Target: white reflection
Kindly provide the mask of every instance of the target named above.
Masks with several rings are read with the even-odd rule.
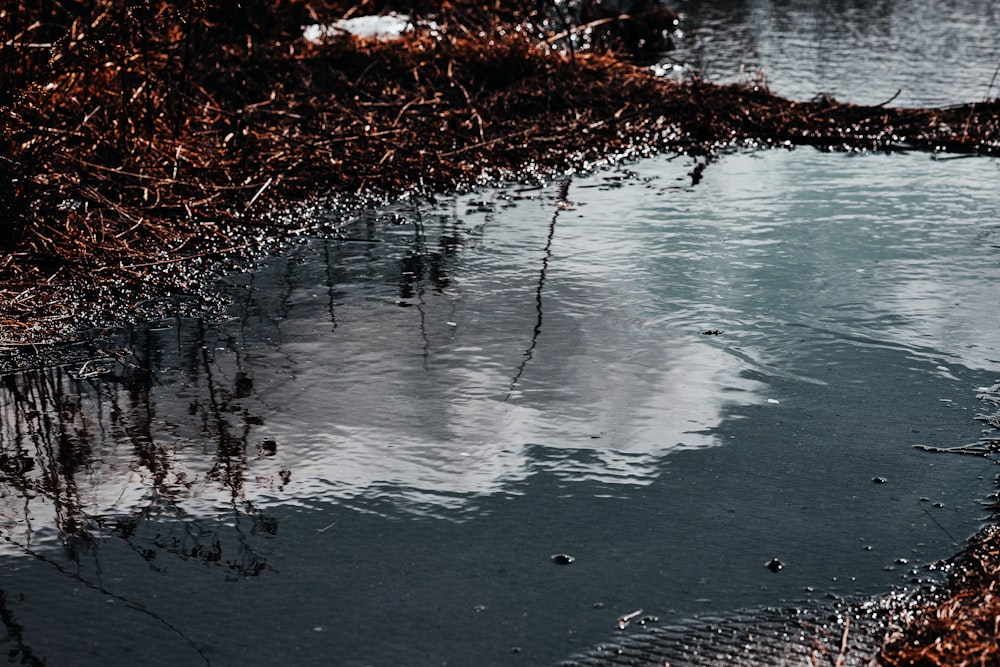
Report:
[[[660,239],[634,220],[645,205],[659,206],[656,190],[625,186],[633,206],[621,210],[622,189],[569,187],[570,206],[555,200],[556,186],[481,224],[477,247],[464,255],[444,294],[407,284],[409,308],[348,302],[339,307],[337,336],[331,340],[311,336],[322,324],[306,318],[283,323],[284,334],[296,341],[261,359],[254,374],[271,388],[263,400],[274,408],[260,431],[279,442],[289,442],[308,463],[297,472],[296,481],[345,498],[374,493],[437,499],[442,506],[461,504],[478,495],[502,492],[540,471],[607,484],[649,484],[669,452],[719,445],[712,431],[722,423],[727,407],[761,402],[760,383],[745,378],[749,363],[727,351],[718,338],[702,335],[704,314],[686,311],[673,294],[663,295],[664,279],[648,261]],[[282,358],[296,359],[293,382],[282,379]],[[564,457],[537,457],[538,447],[572,453]],[[422,247],[434,247],[426,229],[417,236]],[[598,186],[611,177],[602,173],[583,183]],[[435,211],[423,211],[423,219],[434,219]],[[686,165],[668,165],[680,174]],[[392,276],[391,262],[382,271]]]
[[[923,359],[927,379],[962,377],[961,369],[998,370],[995,251],[977,240],[984,231],[961,208],[970,205],[980,219],[998,208],[992,161],[933,163],[924,156],[847,158],[810,152],[775,153],[730,156],[693,191],[681,185],[689,165],[662,160],[642,162],[628,177],[609,172],[539,191],[493,193],[494,202],[455,201],[421,211],[407,224],[383,225],[381,243],[343,244],[343,257],[317,253],[260,278],[240,317],[202,349],[200,335],[177,336],[176,351],[153,364],[153,383],[72,379],[71,369],[52,369],[5,378],[0,409],[1,524],[18,542],[37,541],[53,524],[68,533],[98,516],[161,513],[226,519],[276,501],[294,503],[318,496],[357,505],[385,502],[387,510],[456,516],[490,493],[518,494],[524,480],[544,472],[568,483],[588,481],[608,492],[653,482],[672,451],[720,446],[717,433],[737,406],[789,409],[764,383],[836,383]],[[878,349],[877,369],[864,363]]]
[[[660,338],[656,341],[670,352],[657,358],[649,353],[646,365],[609,361],[590,349],[539,351],[536,372],[556,375],[548,380],[523,381],[523,389],[508,393],[513,369],[486,368],[461,364],[412,380],[376,371],[366,376],[364,391],[355,392],[331,376],[318,348],[312,349],[315,363],[297,373],[296,381],[268,397],[269,404],[292,406],[269,417],[260,432],[280,442],[290,442],[305,462],[296,472],[296,484],[317,484],[338,496],[353,497],[375,487],[382,493],[434,495],[444,504],[461,503],[476,495],[500,492],[540,470],[610,484],[649,484],[655,476],[657,462],[672,450],[718,445],[710,430],[721,422],[726,405],[755,402],[756,383],[739,377],[740,365],[713,345]],[[597,453],[593,458],[573,455],[555,460],[533,460],[531,452],[534,446]],[[312,397],[322,393],[330,398],[319,405]]]
[[[1000,327],[1000,300],[995,287],[1000,279],[1000,267],[987,265],[979,268],[974,280],[955,275],[954,266],[934,267],[925,265],[925,275],[900,282],[892,286],[887,297],[880,305],[910,318],[911,326],[896,333],[899,340],[918,349],[929,349],[925,356],[973,369],[1000,372],[1000,346],[996,334]],[[947,345],[941,350],[940,341],[947,341]]]

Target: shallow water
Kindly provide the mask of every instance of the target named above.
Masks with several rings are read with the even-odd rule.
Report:
[[[152,655],[163,664],[549,664],[612,636],[618,616],[640,609],[663,620],[704,612],[883,592],[923,574],[920,565],[952,554],[986,514],[978,503],[993,490],[992,468],[983,460],[918,452],[912,445],[958,446],[978,438],[976,388],[1000,378],[997,297],[1000,194],[994,189],[1000,162],[984,159],[936,160],[926,155],[848,156],[801,150],[726,155],[691,189],[687,160],[659,158],[539,188],[517,187],[400,206],[345,222],[341,239],[311,240],[253,274],[232,277],[232,319],[219,323],[168,319],[94,346],[134,351],[126,359],[4,376],[2,399],[4,567],[0,576],[8,650],[56,664],[85,661],[124,665]],[[550,560],[560,552],[576,558],[569,566]],[[785,565],[777,574],[764,566],[775,557]]]
[[[993,465],[977,458],[925,453],[912,445],[959,446],[979,438],[977,389],[1000,379],[997,281],[1000,275],[1000,161],[908,155],[835,155],[799,150],[725,155],[691,188],[691,161],[662,157],[534,188],[518,186],[407,204],[341,221],[340,239],[314,239],[227,283],[234,306],[225,322],[169,318],[91,342],[91,362],[0,376],[0,608],[9,660],[26,664],[145,664],[550,665],[613,636],[619,617],[639,609],[663,622],[742,608],[876,595],[926,575],[923,565],[954,553],[987,513],[979,502],[995,490]],[[904,87],[898,102],[928,104],[980,99],[992,70],[996,16],[990,3],[912,4],[736,3],[688,3],[685,50],[711,60],[709,74],[734,77],[741,63],[763,67],[775,91],[803,99],[822,91],[856,102],[880,102]],[[576,558],[569,566],[553,562],[554,553]]]
[[[726,82],[754,80],[761,76],[775,93],[804,101],[823,94],[856,104],[878,104],[891,100],[897,106],[937,106],[980,101],[1000,95],[1000,79],[996,78],[1000,57],[996,36],[1000,31],[1000,6],[988,0],[880,0],[876,1],[840,0],[833,2],[822,0],[686,0],[676,5],[685,15],[681,33],[673,38],[676,50],[666,55],[668,61],[686,64],[705,78]]]

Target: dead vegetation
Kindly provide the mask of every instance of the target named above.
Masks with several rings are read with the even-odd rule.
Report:
[[[317,195],[395,194],[456,188],[493,178],[574,168],[613,154],[669,150],[701,154],[732,144],[813,145],[835,148],[946,150],[979,153],[1000,153],[997,103],[928,110],[854,106],[826,99],[798,103],[778,98],[759,86],[716,86],[700,81],[674,82],[628,62],[618,51],[656,42],[673,16],[655,4],[637,3],[643,22],[601,12],[597,3],[577,3],[571,17],[535,2],[480,4],[467,1],[407,4],[407,10],[434,20],[436,30],[414,30],[397,41],[372,41],[345,36],[316,45],[302,38],[302,25],[387,9],[384,5],[284,0],[145,2],[98,0],[76,3],[19,0],[0,10],[0,75],[5,83],[0,99],[0,266],[1,340],[10,343],[50,340],[90,324],[127,320],[130,305],[148,295],[190,291],[216,263],[238,251],[259,252],[284,231],[281,217],[265,215]],[[590,48],[578,38],[596,26],[607,30]],[[656,26],[637,37],[635,26]]]
[[[886,644],[878,657],[881,664],[894,667],[986,667],[1000,664],[1000,534],[1000,528],[990,527],[979,534],[955,560],[949,579],[948,593],[932,605],[917,610]]]

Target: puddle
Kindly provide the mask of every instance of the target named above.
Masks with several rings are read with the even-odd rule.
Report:
[[[228,321],[164,320],[121,337],[95,340],[94,349],[132,350],[125,358],[4,375],[0,395],[2,599],[10,653],[60,663],[85,655],[108,664],[132,664],[138,655],[179,663],[411,664],[417,654],[428,664],[550,664],[609,638],[621,617],[639,608],[665,622],[702,613],[883,592],[924,575],[922,564],[952,554],[986,514],[978,503],[994,489],[992,468],[980,459],[929,454],[912,445],[957,446],[978,438],[976,390],[1000,378],[997,307],[997,160],[937,161],[926,155],[844,156],[801,150],[725,155],[692,190],[687,161],[658,158],[540,188],[511,188],[397,206],[344,223],[340,239],[314,239],[228,286],[235,302]]]
[[[988,514],[979,502],[995,490],[993,466],[982,459],[931,454],[913,446],[963,446],[980,436],[978,389],[1000,380],[997,295],[1000,212],[996,159],[933,159],[926,155],[835,155],[801,150],[727,155],[707,167],[692,190],[689,160],[656,158],[539,188],[515,187],[405,204],[343,222],[341,239],[313,239],[226,285],[234,304],[226,322],[173,319],[89,342],[91,362],[0,375],[0,610],[8,659],[26,664],[274,664],[401,665],[424,664],[549,665],[608,641],[625,617],[636,627],[686,628],[692,617],[793,603],[812,610],[855,596],[876,595],[928,575],[922,565],[953,554]],[[951,104],[994,95],[996,15],[991,2],[878,4],[836,8],[799,0],[775,3],[684,3],[688,21],[670,57],[689,61],[716,80],[755,77],[758,66],[775,92],[802,100],[823,92],[849,102],[914,105]]]

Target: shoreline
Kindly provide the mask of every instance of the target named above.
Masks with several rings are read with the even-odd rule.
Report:
[[[331,24],[351,8],[337,3],[259,3],[234,14],[192,3],[153,3],[139,11],[114,0],[98,0],[85,16],[54,7],[44,16],[31,15],[22,3],[0,15],[0,74],[13,85],[0,99],[0,223],[6,232],[0,245],[0,352],[53,348],[61,355],[90,328],[125,326],[144,317],[143,305],[172,298],[200,313],[211,307],[209,282],[228,268],[264,255],[301,232],[302,220],[291,212],[320,196],[357,205],[413,193],[432,194],[510,179],[538,178],[599,163],[609,158],[676,152],[701,159],[691,180],[723,149],[742,146],[1000,155],[1000,103],[996,100],[932,109],[862,106],[822,98],[800,103],[773,95],[761,84],[720,85],[663,78],[615,51],[556,48],[562,26],[532,5],[513,3],[507,15],[487,15],[473,3],[438,6],[433,25],[384,41],[343,34],[313,43],[302,36],[303,23]],[[881,664],[956,664],[972,655],[996,661],[994,619],[1000,612],[994,591],[1000,572],[997,530],[987,529],[958,555],[950,597],[915,615],[879,656]]]
[[[669,152],[710,159],[723,149],[742,146],[775,147],[814,146],[825,150],[926,151],[1000,156],[1000,102],[995,100],[936,109],[859,106],[824,97],[802,103],[778,97],[758,83],[727,85],[667,79],[613,51],[558,49],[549,17],[515,2],[507,15],[485,15],[473,5],[452,4],[434,14],[434,27],[414,29],[388,41],[342,34],[313,42],[303,38],[303,21],[333,22],[346,10],[335,5],[262,3],[238,16],[159,3],[141,15],[124,11],[120,0],[100,0],[89,15],[3,16],[5,33],[18,36],[0,51],[0,69],[15,85],[0,101],[0,198],[6,203],[0,221],[8,231],[0,267],[0,346],[37,345],[75,338],[83,329],[130,323],[139,302],[158,297],[194,294],[223,268],[266,253],[301,226],[290,212],[319,196],[345,201],[444,192],[507,179],[538,178],[620,157]]]

